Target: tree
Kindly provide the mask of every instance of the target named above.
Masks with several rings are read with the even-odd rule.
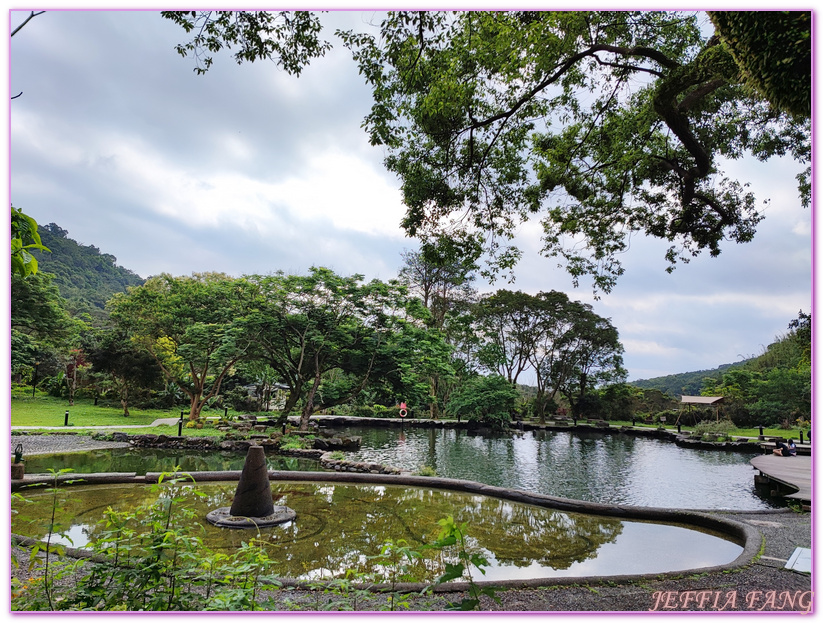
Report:
[[[218,273],[203,273],[185,277],[174,277],[165,273],[151,278],[142,286],[130,288],[128,293],[115,295],[110,302],[112,318],[120,329],[124,330],[154,358],[168,380],[177,384],[190,399],[189,419],[196,420],[207,401],[218,395],[222,381],[238,362],[247,355],[259,336],[249,333],[243,319],[248,312],[251,299],[251,289],[247,281]]]
[[[541,424],[545,423],[546,406],[555,402],[556,395],[573,369],[568,360],[567,345],[572,341],[577,329],[575,322],[579,315],[574,313],[581,303],[569,301],[568,297],[563,293],[552,291],[548,293],[539,292],[532,302],[533,313],[536,319],[536,325],[528,360],[536,373],[537,393],[534,402],[534,410]]]
[[[417,323],[401,318],[396,324],[386,344],[386,351],[391,368],[385,371],[384,375],[395,380],[395,390],[397,397],[411,405],[427,404],[430,418],[435,419],[439,416],[441,407],[446,403],[448,392],[455,379],[456,373],[453,357],[453,348],[447,343],[442,332],[437,329],[420,327]]]
[[[409,288],[410,293],[419,295],[424,306],[431,314],[431,325],[438,329],[442,329],[447,315],[457,302],[472,300],[477,293],[472,285],[474,278],[473,272],[477,267],[473,262],[464,258],[455,258],[448,247],[442,245],[438,247],[428,246],[419,251],[404,251],[401,255],[404,263],[399,272],[399,281]]]
[[[254,355],[275,370],[290,389],[281,417],[285,419],[299,402],[303,401],[300,424],[301,430],[307,430],[310,417],[315,411],[345,402],[358,394],[367,384],[392,320],[391,311],[397,308],[401,291],[396,284],[388,284],[375,280],[362,285],[362,274],[343,278],[327,268],[313,267],[307,276],[278,274],[249,277],[256,290],[255,308],[244,321],[245,328],[257,336]],[[333,370],[341,373],[330,379]],[[326,388],[321,388],[325,376]]]
[[[456,390],[447,406],[447,411],[454,415],[467,415],[469,421],[495,428],[504,428],[511,420],[511,415],[516,407],[518,396],[516,388],[505,378],[499,375],[482,376],[478,375],[467,380],[461,387]]]
[[[561,357],[564,363],[559,370],[563,379],[553,379],[554,384],[558,386],[571,405],[573,413],[578,416],[585,414],[582,408],[591,390],[599,386],[623,382],[626,375],[622,360],[623,347],[619,340],[618,332],[609,320],[594,313],[589,305],[579,303],[572,307],[574,329],[563,342]]]
[[[64,342],[72,333],[75,322],[65,308],[65,302],[60,296],[58,290],[53,283],[53,276],[47,273],[33,273],[26,277],[18,273],[11,276],[10,300],[10,319],[11,329],[25,334],[38,341],[52,345],[58,345]]]
[[[702,36],[697,13],[638,11],[612,12],[421,12],[393,12],[380,24],[380,35],[347,33],[343,35],[373,92],[375,102],[365,122],[372,143],[387,149],[386,167],[400,176],[407,212],[403,224],[409,235],[427,239],[451,236],[469,248],[481,247],[488,253],[488,273],[510,269],[521,252],[508,243],[522,223],[540,213],[544,234],[543,255],[563,257],[573,278],[591,274],[595,288],[608,292],[623,269],[616,256],[627,248],[632,234],[642,233],[672,242],[666,254],[670,269],[702,251],[718,256],[722,240],[750,241],[762,216],[751,193],[719,171],[719,158],[736,159],[748,153],[760,159],[791,152],[800,162],[809,162],[809,121],[780,115],[746,89],[732,55],[719,38]]]
[[[529,366],[538,320],[533,314],[531,304],[535,298],[530,295],[519,291],[500,290],[482,298],[475,307],[476,328],[482,343],[478,358],[486,370],[504,377],[514,386],[517,382],[519,377]]]
[[[592,275],[595,288],[608,292],[623,271],[617,255],[627,249],[631,235],[641,233],[669,241],[668,269],[704,251],[716,257],[725,238],[741,243],[750,241],[762,216],[745,184],[726,178],[717,166],[720,158],[735,159],[750,154],[759,159],[790,153],[801,163],[810,162],[810,120],[785,118],[747,88],[733,55],[719,37],[702,35],[698,12],[588,11],[402,11],[389,13],[379,26],[379,34],[338,32],[373,90],[374,104],[364,123],[373,144],[386,147],[386,167],[400,176],[407,210],[403,225],[407,232],[435,245],[445,240],[474,261],[481,250],[487,252],[487,276],[513,268],[522,251],[509,243],[521,223],[542,213],[544,256],[563,256],[576,284],[582,275]],[[281,63],[282,48],[268,44],[271,39],[301,51],[306,45],[305,31],[273,28],[270,16],[203,12],[163,12],[190,33],[199,26],[199,34],[177,51],[202,55],[238,43],[237,62],[267,58]],[[799,179],[804,204],[809,205],[809,169]],[[769,53],[781,39],[766,37]],[[204,72],[212,61],[208,56],[197,71]],[[310,54],[301,56],[297,68],[310,60]],[[317,22],[308,30],[316,35]]]
[[[321,29],[318,18],[309,11],[281,11],[275,12],[251,11],[164,11],[160,14],[183,28],[186,33],[196,33],[189,42],[176,46],[177,52],[184,57],[193,54],[196,60],[195,71],[200,74],[206,73],[214,61],[208,54],[239,45],[239,50],[233,55],[237,64],[267,59],[273,61],[289,74],[299,75],[312,58],[323,56],[331,45],[317,37]]]
[[[151,387],[163,377],[162,371],[153,356],[144,349],[139,348],[123,331],[108,330],[101,336],[99,344],[89,352],[88,358],[96,371],[105,374],[116,392],[122,406],[124,418],[129,416],[129,403],[131,398],[142,389]]]
[[[404,261],[399,273],[399,280],[407,286],[410,293],[418,295],[424,307],[429,313],[428,325],[438,333],[435,341],[437,350],[441,348],[440,342],[445,338],[446,342],[453,344],[451,339],[457,336],[448,326],[460,314],[460,310],[475,300],[476,292],[472,284],[477,266],[469,259],[458,257],[446,242],[436,246],[426,245],[419,251],[405,251],[401,255]],[[450,386],[450,382],[455,378],[455,370],[450,363],[442,368],[445,376],[434,373],[429,377],[430,389],[428,399],[431,419],[435,419],[438,415],[439,404],[445,404]],[[442,363],[442,358],[436,357],[432,361],[436,360]],[[439,363],[431,370],[436,373]]]

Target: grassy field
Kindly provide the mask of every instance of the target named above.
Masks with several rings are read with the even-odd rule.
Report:
[[[90,399],[75,400],[75,406],[69,406],[66,400],[43,395],[32,397],[16,395],[11,397],[11,426],[42,427],[64,427],[65,413],[69,411],[69,423],[68,430],[91,426],[109,426],[142,425],[147,428],[128,429],[131,433],[150,432],[161,434],[177,434],[177,425],[153,427],[149,426],[157,419],[170,418],[180,418],[180,408],[167,410],[153,409],[130,409],[130,417],[124,417],[122,408],[104,405],[95,406]],[[764,435],[799,438],[800,428],[788,430],[775,427],[763,429]],[[759,428],[737,429],[731,432],[732,436],[753,437],[759,436]],[[215,435],[220,433],[212,428],[185,429],[186,435]],[[612,421],[611,426],[631,426],[631,421]],[[204,411],[203,415],[223,415],[223,411]],[[636,428],[656,428],[656,425],[644,425],[637,423]],[[804,440],[808,438],[808,428],[803,429]],[[232,417],[239,414],[229,409],[228,416]],[[682,431],[691,431],[692,427],[683,426]],[[669,424],[669,429],[675,428]]]
[[[149,427],[156,419],[180,418],[181,408],[167,410],[155,409],[130,409],[130,417],[124,417],[122,408],[105,405],[95,406],[92,400],[83,399],[75,400],[74,406],[69,406],[67,400],[47,396],[27,397],[13,396],[11,400],[11,410],[10,414],[11,426],[42,427],[64,427],[66,411],[69,413],[69,426],[65,429],[80,428],[90,426],[122,426],[145,425],[146,429],[129,429],[130,432],[152,432],[166,434],[176,434],[178,426]],[[202,415],[223,415],[222,410],[218,413],[204,411]],[[187,434],[203,433],[195,429],[186,429]],[[234,414],[229,410],[229,416]]]

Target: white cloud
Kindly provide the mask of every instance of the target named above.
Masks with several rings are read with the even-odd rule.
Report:
[[[144,276],[164,270],[176,274],[213,270],[235,273],[273,270],[302,271],[317,263],[347,274],[356,272],[387,279],[395,276],[401,249],[414,246],[398,226],[404,214],[398,181],[382,169],[379,150],[370,146],[360,124],[370,105],[370,93],[349,54],[332,34],[335,26],[358,28],[376,16],[370,11],[327,14],[325,36],[334,42],[335,51],[311,64],[298,79],[267,63],[237,65],[224,53],[205,77],[193,76],[193,59],[181,59],[172,48],[186,36],[155,12],[49,11],[15,37],[11,47],[12,90],[25,95],[12,103],[10,119],[12,201],[43,223],[56,222],[75,239],[117,256],[121,264]],[[668,243],[637,236],[621,259],[626,270],[613,292],[595,300],[585,277],[577,290],[557,258],[542,258],[538,219],[522,226],[515,242],[524,252],[513,284],[500,280],[489,289],[556,290],[593,305],[595,312],[612,319],[626,347],[625,361],[632,378],[716,367],[771,341],[811,300],[811,211],[800,208],[795,177],[802,167],[785,158],[762,164],[750,158],[720,164],[731,178],[750,183],[759,200],[770,198],[754,241],[743,245],[725,243],[720,258],[697,257],[668,276],[664,256]]]

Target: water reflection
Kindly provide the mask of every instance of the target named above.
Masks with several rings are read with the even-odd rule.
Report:
[[[741,546],[711,534],[679,526],[621,520],[541,508],[473,494],[410,487],[338,484],[272,482],[273,501],[296,510],[297,520],[261,532],[278,564],[278,574],[289,577],[316,578],[347,569],[373,573],[381,564],[373,559],[388,540],[405,539],[415,550],[436,539],[438,520],[448,515],[469,525],[469,549],[484,554],[492,564],[484,579],[498,580],[516,577],[541,577],[653,573],[731,562],[741,551]],[[137,510],[142,504],[156,501],[160,493],[149,487],[138,485],[77,487],[61,490],[56,523],[75,546],[83,546],[103,529],[98,523],[107,507],[144,516],[146,512]],[[51,506],[48,492],[31,491],[24,494],[37,504],[13,503],[12,531],[41,538],[50,520]],[[201,519],[212,508],[229,505],[236,483],[185,485],[186,501]],[[250,538],[249,531],[219,529],[198,519],[205,543],[214,548],[234,548]],[[454,562],[455,553],[431,550],[412,567],[416,579],[432,580],[442,571],[444,562]],[[666,551],[666,556],[641,557],[637,551]]]
[[[413,471],[424,465],[432,466],[440,476],[478,481],[497,486],[522,489],[547,495],[605,503],[674,508],[751,510],[772,508],[775,503],[759,496],[753,485],[753,469],[749,463],[754,454],[681,448],[668,441],[596,432],[538,431],[487,437],[469,434],[465,430],[408,428],[402,431],[389,428],[349,428],[347,433],[363,436],[363,446],[351,459],[385,463]]]
[[[206,471],[221,471],[242,470],[246,454],[229,452],[204,452],[198,451],[149,448],[118,448],[111,449],[26,457],[26,473],[46,473],[50,469],[69,469],[77,473],[134,472],[141,476],[149,472],[160,472],[173,471],[176,466],[183,472]],[[292,457],[267,456],[267,461],[270,469],[289,471],[317,471],[319,467],[316,461]]]
[[[753,484],[754,471],[749,462],[753,454],[680,448],[668,441],[594,432],[541,431],[483,436],[465,430],[409,428],[368,428],[348,427],[344,433],[363,437],[362,450],[346,455],[351,460],[384,463],[414,472],[424,465],[432,466],[440,476],[467,480],[561,497],[603,503],[674,508],[755,510],[772,508],[780,502],[760,497]],[[80,473],[170,471],[177,465],[184,471],[242,470],[244,455],[218,452],[204,453],[151,449],[121,449],[26,458],[27,473],[37,473],[66,468]],[[318,471],[317,461],[268,455],[269,468],[277,470]]]

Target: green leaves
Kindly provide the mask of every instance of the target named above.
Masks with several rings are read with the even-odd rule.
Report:
[[[467,528],[467,523],[457,524],[452,516],[447,516],[437,522],[441,529],[437,539],[430,547],[443,548],[456,547],[458,562],[454,563],[445,562],[445,572],[436,580],[435,585],[462,579],[467,576],[469,584],[468,597],[458,602],[449,603],[450,609],[465,611],[478,609],[480,605],[480,597],[485,596],[500,604],[501,601],[494,587],[477,585],[470,571],[473,567],[485,575],[485,569],[490,563],[482,554],[470,551],[466,534]]]
[[[736,65],[726,48],[713,39],[703,39],[695,12],[466,12],[454,13],[391,13],[381,24],[381,38],[350,35],[344,39],[374,90],[375,105],[364,123],[373,143],[387,146],[386,167],[400,176],[407,212],[402,227],[424,241],[452,237],[482,246],[489,277],[511,269],[518,259],[518,251],[508,244],[523,222],[542,214],[545,255],[562,257],[575,282],[590,276],[595,291],[610,291],[623,271],[619,258],[633,234],[653,235],[673,243],[665,257],[671,266],[700,253],[719,255],[722,241],[749,242],[762,216],[744,185],[725,178],[717,168],[717,156],[768,155],[790,152],[801,162],[808,162],[808,123],[777,116],[741,86]],[[762,47],[753,56],[767,55]]]
[[[38,230],[38,225],[34,219],[23,213],[21,209],[17,209],[11,206],[11,238],[10,242],[11,252],[11,272],[25,278],[33,274],[37,273],[38,267],[37,259],[29,251],[36,250],[50,252],[50,250],[43,245]]]
[[[223,49],[239,48],[232,54],[237,63],[270,60],[290,74],[299,75],[304,67],[314,58],[323,56],[331,46],[318,38],[321,27],[316,15],[307,11],[274,11],[162,11],[161,15],[183,28],[186,33],[197,32],[190,41],[176,46],[176,50],[183,58],[192,53],[196,60],[195,73],[205,74],[214,62],[211,55]]]

